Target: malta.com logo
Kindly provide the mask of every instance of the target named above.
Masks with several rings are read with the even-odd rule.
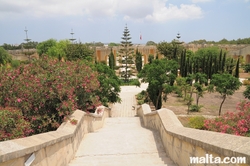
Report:
[[[215,157],[211,154],[207,154],[203,157],[190,157],[190,164],[246,164],[246,157],[225,157],[223,158],[219,157]]]

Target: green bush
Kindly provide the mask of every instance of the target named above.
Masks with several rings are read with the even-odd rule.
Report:
[[[202,116],[193,116],[195,117],[191,117],[189,120],[189,123],[188,124],[190,128],[200,129],[204,129],[204,122],[205,118]]]
[[[183,95],[182,90],[180,86],[175,86],[174,89],[175,94],[177,94],[177,97],[183,97]]]
[[[137,96],[136,94],[136,99],[138,100],[142,100],[144,98],[144,94],[143,96],[140,92]]]
[[[188,111],[193,112],[199,112],[202,107],[201,105],[197,106],[199,105],[191,105],[190,108],[190,110]]]
[[[249,72],[250,70],[250,64],[247,64],[243,66],[243,68],[245,72]]]
[[[5,108],[4,110],[0,110],[0,141],[4,141],[9,140],[16,138],[20,138],[24,137],[29,136],[32,131],[30,123],[24,119],[24,116],[23,116],[21,111],[9,108]]]
[[[20,61],[18,60],[12,60],[11,62],[11,66],[14,68],[18,68],[16,67],[20,66]]]
[[[145,103],[144,100],[137,100],[137,104],[140,105],[144,104]]]
[[[138,79],[129,79],[128,82],[125,82],[125,79],[122,79],[121,84],[122,85],[131,85],[140,86],[140,83]]]
[[[144,90],[142,91],[136,95],[136,97],[138,105],[141,105],[147,102],[148,102],[147,99],[147,92]]]

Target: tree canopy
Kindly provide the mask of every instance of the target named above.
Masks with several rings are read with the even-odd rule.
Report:
[[[12,58],[8,53],[3,47],[0,47],[0,66],[2,65],[6,65],[4,64],[11,62]]]
[[[162,94],[164,91],[164,86],[167,84],[171,85],[174,81],[177,75],[176,72],[178,68],[178,64],[176,61],[172,60],[163,59],[159,60],[160,59],[154,59],[151,64],[146,64],[139,74],[138,73],[138,77],[143,79],[141,80],[144,82],[148,82],[149,84],[147,91],[151,100],[154,104],[156,108],[156,109],[160,109],[162,104]]]
[[[221,109],[224,102],[227,96],[232,95],[233,95],[235,91],[239,89],[242,84],[241,83],[238,78],[234,77],[232,74],[228,74],[222,73],[224,74],[214,74],[212,77],[209,88],[210,91],[215,91],[221,94],[223,99],[219,109],[219,117],[221,114]]]
[[[164,57],[170,60],[173,59],[177,59],[180,55],[183,49],[183,46],[179,45],[175,42],[168,43],[166,42],[161,42],[157,44],[157,50],[158,50],[160,54],[164,55]]]

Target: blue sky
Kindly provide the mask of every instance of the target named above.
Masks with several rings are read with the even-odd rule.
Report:
[[[59,40],[67,39],[71,38],[71,29],[73,29],[74,35],[77,41],[86,42],[101,42],[105,43],[112,42],[120,43],[126,23],[132,37],[131,42],[142,44],[148,41],[153,41],[157,43],[163,41],[169,42],[176,38],[176,34],[179,32],[181,36],[181,40],[185,42],[190,42],[194,40],[204,39],[210,41],[218,41],[224,38],[229,40],[250,37],[250,0],[0,0],[0,46],[4,43],[13,44],[19,44],[25,41],[25,26],[28,31],[28,37],[34,41],[40,42],[52,38]],[[142,34],[142,40],[139,39]]]

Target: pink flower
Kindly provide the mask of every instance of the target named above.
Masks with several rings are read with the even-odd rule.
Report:
[[[17,100],[17,102],[21,103],[19,102],[23,101],[19,98]]]

